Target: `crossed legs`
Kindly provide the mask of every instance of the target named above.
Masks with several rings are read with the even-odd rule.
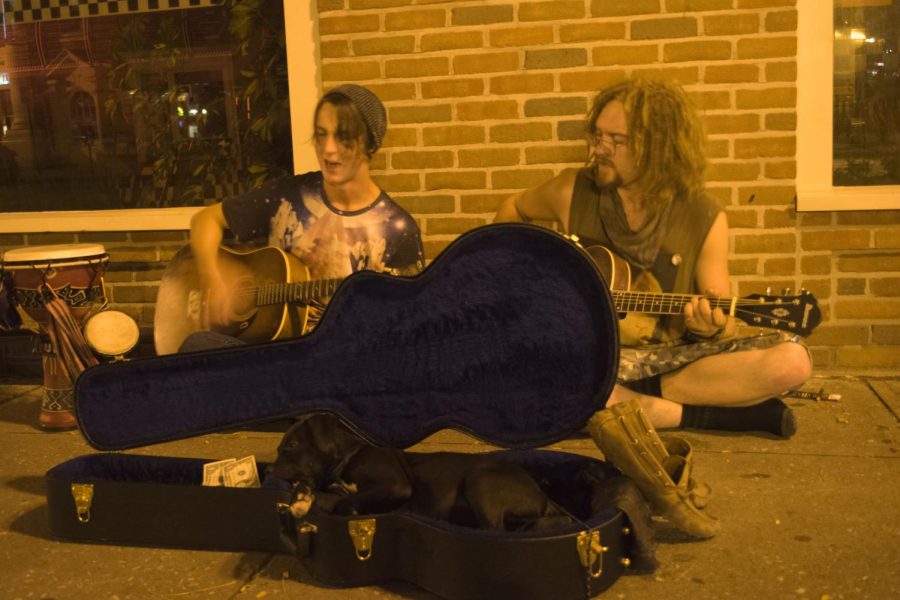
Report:
[[[811,374],[811,363],[807,349],[802,344],[786,342],[767,348],[725,353],[704,357],[660,378],[661,397],[650,396],[616,385],[606,405],[611,405],[631,399],[637,400],[654,426],[658,428],[681,427],[684,405],[738,407],[755,405],[804,383]]]

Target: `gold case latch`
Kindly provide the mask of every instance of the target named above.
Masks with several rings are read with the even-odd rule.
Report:
[[[602,575],[603,565],[603,554],[608,551],[608,547],[600,545],[600,532],[596,530],[594,531],[584,531],[578,534],[576,541],[577,549],[581,564],[589,571],[591,578],[598,578]]]
[[[365,561],[371,558],[373,542],[376,529],[376,519],[359,519],[348,522],[348,530],[355,548],[357,558],[361,561]]]
[[[94,489],[92,484],[87,484],[73,483],[71,486],[71,491],[74,499],[77,517],[81,523],[86,523],[90,521],[91,517],[90,513]]]

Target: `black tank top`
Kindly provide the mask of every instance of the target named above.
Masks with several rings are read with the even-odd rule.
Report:
[[[658,284],[661,291],[675,293],[699,293],[695,286],[695,271],[700,252],[712,225],[721,208],[716,200],[706,193],[690,199],[676,198],[669,211],[668,222],[656,260],[650,268],[649,273]],[[610,204],[619,200],[612,191],[599,189],[592,181],[587,170],[581,169],[577,174],[573,190],[568,227],[568,233],[577,235],[584,246],[602,244],[634,265],[635,260],[617,249],[607,234],[600,217],[600,203]],[[633,336],[623,334],[623,345],[630,345],[670,340],[681,336],[683,332],[683,319],[679,317],[666,317],[661,319],[653,319],[652,333],[644,326],[639,328],[643,332]],[[638,279],[642,274],[633,268],[632,281]]]

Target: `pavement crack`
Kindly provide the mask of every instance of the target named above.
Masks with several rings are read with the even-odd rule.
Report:
[[[866,385],[869,389],[890,413],[894,416],[896,420],[900,421],[900,415],[897,414],[892,407],[882,395],[878,391],[876,387],[874,387],[870,381],[870,378],[867,377],[862,379]]]
[[[247,587],[264,571],[273,560],[277,556],[273,553],[266,556],[264,560],[260,562],[258,566],[254,569],[241,581],[237,591],[229,598],[232,599],[243,597]]]

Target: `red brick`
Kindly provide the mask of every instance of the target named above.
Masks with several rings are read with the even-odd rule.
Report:
[[[727,41],[721,41],[704,40],[700,41],[693,41],[672,43],[668,43],[663,46],[663,62],[671,62],[703,61],[714,60],[727,60],[731,58],[731,43]]]
[[[759,212],[755,209],[742,209],[729,207],[726,212],[728,224],[730,229],[739,228],[755,228],[758,223],[758,218]]]
[[[447,57],[424,57],[420,58],[415,58],[388,60],[385,61],[385,77],[425,77],[449,74],[449,61]]]
[[[587,65],[587,51],[583,48],[561,48],[563,49],[529,50],[525,50],[525,60],[524,65],[526,69],[548,69],[578,67]]]
[[[414,51],[415,47],[415,37],[411,35],[390,37],[380,36],[375,38],[354,40],[352,44],[353,48],[354,54],[358,56],[375,55],[388,55],[410,53]]]
[[[490,79],[490,88],[491,94],[513,94],[524,93],[528,94],[549,92],[553,91],[553,74],[549,73],[525,73],[521,74],[497,76]]]
[[[772,209],[765,210],[763,222],[766,229],[782,228],[789,227],[796,227],[796,211],[792,207],[786,210]]]
[[[900,325],[880,325],[876,324],[872,326],[872,342],[878,344],[890,344],[900,346]]]
[[[461,195],[461,211],[464,213],[495,213],[501,201],[509,197],[509,193],[496,193],[492,194],[487,194]]]
[[[764,177],[771,179],[794,179],[796,176],[796,161],[792,160],[786,161],[766,162],[764,166]]]
[[[446,25],[446,11],[439,9],[427,9],[423,10],[385,13],[385,23],[384,28],[386,31],[409,30],[419,30],[443,27]]]
[[[876,210],[874,211],[843,211],[837,213],[837,223],[841,225],[900,225],[900,210]]]
[[[513,21],[513,5],[476,5],[474,6],[452,8],[452,25],[476,25],[509,22]]]
[[[387,83],[370,83],[365,86],[378,96],[382,101],[387,102],[397,100],[410,100],[416,98],[415,89],[415,84],[406,82],[391,82]]]
[[[447,168],[453,166],[453,152],[449,151],[410,151],[402,152],[394,151],[391,155],[391,166],[395,169],[416,169]]]
[[[742,109],[769,108],[795,108],[797,92],[795,87],[773,87],[775,88],[757,89],[740,89],[736,91],[736,109]]]
[[[442,214],[453,213],[455,209],[455,200],[453,196],[436,194],[408,196],[392,194],[392,198],[402,207],[409,212],[413,214]]]
[[[453,58],[453,69],[456,74],[485,73],[507,71],[515,71],[519,70],[519,59],[518,52],[499,52],[497,53],[486,53],[463,55],[458,55]]]
[[[867,272],[877,272],[900,271],[900,254],[890,253],[868,253],[866,254],[843,255],[838,257],[838,272],[845,272],[862,273]]]
[[[773,32],[792,32],[797,30],[798,20],[798,11],[795,9],[783,11],[774,11],[767,13],[765,21],[766,31]]]
[[[587,150],[584,144],[579,144],[575,145],[569,144],[568,145],[546,146],[531,146],[525,148],[526,160],[526,164],[561,163],[574,163],[583,164],[587,156]]]
[[[516,169],[514,170],[502,170],[494,171],[491,175],[491,188],[496,190],[499,189],[519,189],[535,187],[545,182],[553,177],[554,173],[551,169]]]
[[[388,127],[383,143],[383,147],[386,148],[412,146],[416,145],[418,140],[417,129],[413,128],[392,127]]]
[[[697,19],[693,17],[682,16],[671,18],[662,18],[643,20],[636,20],[631,22],[631,39],[635,40],[690,37],[697,36],[698,30]]]
[[[517,27],[506,29],[494,30],[490,32],[490,45],[496,47],[514,47],[531,46],[549,44],[553,42],[553,28],[549,26],[541,27]]]
[[[828,345],[832,346],[843,345],[858,345],[868,343],[868,327],[860,325],[820,325],[806,341],[811,345]]]
[[[423,136],[424,144],[428,146],[451,146],[478,143],[485,142],[485,131],[484,127],[453,125],[455,126],[429,127],[423,128]]]
[[[608,0],[592,0],[591,5],[591,15],[594,17],[602,17],[625,16],[655,13],[659,12],[660,8],[660,0],[629,0],[626,2],[612,2]]]
[[[420,179],[418,174],[395,174],[373,174],[373,180],[383,189],[391,194],[398,192],[412,192],[420,190]]]
[[[759,69],[758,65],[752,64],[729,64],[725,65],[709,65],[704,68],[703,80],[707,83],[753,83],[759,81]]]
[[[900,319],[900,300],[891,300],[881,298],[877,299],[838,299],[835,303],[835,316],[840,319]]]
[[[320,35],[346,35],[350,33],[358,33],[363,32],[378,31],[380,24],[379,15],[375,14],[369,14],[367,15],[333,16],[319,18],[318,23]]]
[[[887,277],[885,278],[871,278],[869,281],[869,287],[873,295],[878,296],[900,296],[900,278],[896,277]]]
[[[735,235],[735,254],[741,254],[789,253],[794,253],[796,248],[796,234],[792,233],[768,233],[764,234]]]
[[[806,250],[849,250],[868,249],[870,245],[870,232],[866,230],[856,230],[840,229],[828,231],[803,231],[801,239],[801,249]]]
[[[754,37],[739,39],[737,42],[737,53],[736,58],[740,60],[766,58],[795,57],[797,53],[797,40],[796,36],[788,36],[784,37]]]
[[[469,48],[477,48],[483,46],[483,33],[480,31],[453,31],[448,33],[431,33],[422,35],[420,43],[421,51],[426,52],[442,50],[462,49]]]
[[[838,366],[860,368],[893,368],[900,367],[900,353],[897,348],[889,346],[876,346],[870,345],[861,347],[839,347],[835,349],[836,356],[835,361]]]
[[[429,235],[454,234],[459,234],[483,225],[487,224],[486,220],[482,218],[468,217],[433,217],[426,220],[426,233]]]
[[[828,255],[823,255],[803,256],[801,259],[801,272],[805,275],[827,275],[831,273],[831,268],[832,260],[830,254]]]
[[[655,44],[629,44],[625,45],[615,45],[599,46],[592,49],[592,64],[598,66],[637,64],[645,64],[657,62],[659,55],[659,45]]]
[[[875,231],[875,241],[874,248],[900,248],[900,230],[894,229]]]
[[[564,19],[577,19],[585,16],[584,3],[582,0],[551,0],[553,1],[529,2],[519,4],[518,15],[519,21],[548,21]]]
[[[113,286],[109,286],[111,292],[111,302],[124,303],[155,302],[158,294],[158,285],[128,285],[118,284]]]
[[[748,181],[758,179],[760,172],[760,167],[758,163],[754,162],[737,163],[735,162],[724,162],[722,163],[712,163],[708,164],[706,177],[708,181]]]
[[[695,66],[687,67],[676,67],[633,69],[633,76],[646,79],[673,82],[684,86],[693,84],[699,82],[699,67]]]
[[[484,172],[460,171],[450,171],[446,172],[430,172],[425,174],[425,190],[448,189],[482,189],[486,187],[486,177]]]
[[[703,35],[708,36],[750,34],[759,32],[759,15],[752,13],[737,14],[730,13],[718,15],[708,15],[703,17]]]
[[[497,101],[489,101],[461,102],[457,104],[457,119],[463,121],[501,119],[510,119],[517,118],[519,115],[517,102],[513,100],[501,100]]]
[[[728,263],[730,273],[735,276],[754,275],[759,275],[759,260],[755,258],[730,258]]]
[[[796,140],[795,136],[785,137],[745,138],[739,138],[734,140],[734,156],[738,159],[778,157],[793,157],[796,153]]]
[[[680,13],[698,11],[704,11],[730,9],[732,8],[732,0],[665,0],[665,11],[671,13]]]
[[[758,114],[754,113],[743,113],[739,114],[708,114],[702,116],[706,132],[710,134],[735,133],[747,133],[759,131],[760,125],[760,118]]]
[[[491,147],[480,149],[461,149],[458,153],[459,166],[463,168],[473,167],[511,166],[519,164],[520,160],[520,148],[498,147]]]
[[[837,281],[837,292],[839,296],[856,295],[863,295],[866,291],[866,280],[863,278],[839,278]]]
[[[773,276],[794,276],[797,272],[797,265],[796,258],[792,257],[778,258],[768,259],[763,262],[763,274],[768,277]]]
[[[602,70],[594,69],[589,71],[567,72],[560,73],[560,92],[590,92],[595,93],[599,90],[623,80],[626,71],[620,69]]]
[[[756,206],[767,205],[775,205],[794,204],[796,192],[794,186],[774,186],[764,186],[742,187],[738,188],[738,196],[740,204],[751,204]]]
[[[703,92],[689,92],[688,95],[696,107],[700,110],[714,110],[731,108],[730,92],[726,91],[705,91]]]
[[[469,96],[481,96],[484,91],[484,82],[480,79],[453,79],[451,80],[423,81],[421,84],[422,90],[422,96],[424,99],[437,98],[445,98]]]
[[[490,128],[490,138],[491,142],[509,143],[548,140],[552,138],[552,127],[550,123],[542,122],[534,122],[530,123],[518,123],[495,125]]]
[[[791,113],[770,113],[765,116],[765,129],[776,131],[796,131],[797,118],[796,113]]]
[[[451,108],[449,104],[442,104],[440,105],[410,106],[392,106],[389,110],[389,122],[398,124],[441,122],[446,122],[451,120]]]
[[[581,23],[561,25],[559,29],[560,33],[560,41],[564,43],[572,42],[593,41],[615,39],[624,39],[625,35],[625,24],[622,22],[589,22],[585,23]]]
[[[767,82],[793,82],[797,80],[797,64],[795,60],[788,62],[771,62],[766,64],[765,71]]]
[[[432,260],[436,257],[451,244],[452,240],[439,240],[435,241],[427,240],[423,242],[425,254],[428,260]]]
[[[525,101],[524,110],[525,117],[553,116],[570,115],[585,115],[587,110],[587,99],[583,97],[573,97],[563,98],[557,97],[555,98],[533,98]]]
[[[369,61],[344,61],[342,62],[330,62],[322,65],[322,77],[324,82],[343,81],[355,81],[371,79],[378,79],[381,75],[381,68],[379,62]]]

